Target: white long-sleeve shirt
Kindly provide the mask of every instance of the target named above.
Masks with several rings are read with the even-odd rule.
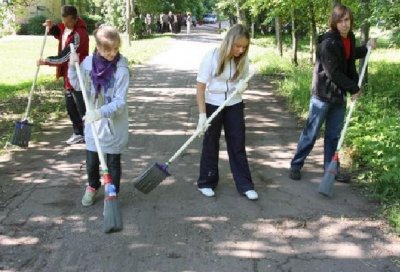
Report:
[[[232,58],[229,63],[225,64],[224,71],[219,76],[215,76],[216,70],[217,70],[218,60],[219,53],[217,48],[206,53],[202,60],[197,77],[198,82],[206,84],[205,101],[206,103],[218,106],[222,104],[230,94],[234,91],[239,80],[246,78],[249,73],[249,62],[247,58],[246,60],[244,73],[234,81],[231,80],[236,71],[236,64]],[[241,95],[236,95],[226,106],[231,106],[241,102],[242,100]]]

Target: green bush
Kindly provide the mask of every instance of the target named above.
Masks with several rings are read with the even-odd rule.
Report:
[[[91,33],[92,34],[96,27],[96,25],[102,21],[102,17],[99,15],[93,15],[87,14],[89,15],[82,15],[81,18],[86,22],[87,26],[87,30],[90,36]]]
[[[44,16],[40,15],[39,15],[29,19],[27,24],[25,26],[21,26],[20,30],[19,30],[18,34],[25,35],[43,35],[45,30],[43,24],[48,18]]]

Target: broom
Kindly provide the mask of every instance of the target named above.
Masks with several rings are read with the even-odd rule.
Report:
[[[108,168],[103,155],[97,133],[96,125],[92,122],[91,127],[95,143],[99,158],[104,181],[105,196],[104,205],[104,216],[103,229],[105,233],[115,232],[122,230],[123,226],[122,217],[117,198],[116,189],[114,184],[112,184],[112,180],[111,176],[108,171]],[[90,106],[85,87],[82,77],[79,63],[75,63],[75,65],[80,86],[84,100],[86,108],[90,110]],[[70,44],[71,54],[76,52],[73,44]]]
[[[356,103],[356,99],[351,101],[348,113],[346,117],[345,123],[341,133],[335,153],[327,169],[324,174],[324,176],[319,186],[318,191],[321,194],[328,197],[333,197],[333,187],[335,180],[335,176],[337,175],[339,155],[340,150],[343,143],[344,139],[350,120],[352,114]],[[361,88],[362,83],[367,65],[368,60],[371,52],[371,48],[372,47],[368,46],[368,50],[362,68],[360,77],[357,85]]]
[[[15,127],[13,134],[10,140],[10,144],[15,145],[26,148],[28,146],[31,134],[31,128],[32,124],[29,123],[27,117],[28,119],[28,114],[31,106],[31,102],[32,98],[40,67],[40,65],[37,65],[37,67],[29,95],[27,109],[26,107],[25,113],[21,121],[17,121]],[[40,58],[42,58],[45,45],[47,36],[48,28],[47,26],[45,29],[45,33],[42,44],[40,54]]]
[[[142,192],[146,194],[153,190],[155,188],[166,178],[171,175],[167,170],[168,166],[178,157],[179,157],[186,148],[202,133],[205,131],[200,130],[196,130],[194,133],[180,148],[167,162],[163,163],[159,163],[157,162],[153,163],[144,171],[137,177],[133,181],[135,188]],[[228,97],[207,120],[204,127],[208,127],[211,123],[214,118],[218,115],[231,100],[235,96],[239,93],[243,91],[244,87],[240,89],[237,89],[228,96]],[[254,74],[256,72],[253,72],[243,80],[246,82],[248,82]]]

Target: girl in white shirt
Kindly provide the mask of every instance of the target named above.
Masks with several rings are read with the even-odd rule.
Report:
[[[215,195],[214,190],[217,186],[219,178],[218,168],[219,150],[219,141],[221,134],[222,126],[224,128],[230,165],[233,176],[238,192],[244,195],[251,200],[259,199],[257,193],[254,189],[247,158],[245,146],[245,138],[244,105],[240,94],[234,97],[221,112],[217,115],[208,128],[205,126],[206,120],[227,98],[235,89],[239,81],[247,77],[249,68],[248,53],[250,38],[249,32],[243,25],[237,24],[230,28],[225,37],[220,47],[210,51],[204,57],[201,63],[197,79],[197,100],[199,111],[199,120],[197,128],[199,130],[206,131],[204,136],[202,152],[200,164],[200,175],[198,181],[198,188],[201,193],[206,196],[211,197]]]

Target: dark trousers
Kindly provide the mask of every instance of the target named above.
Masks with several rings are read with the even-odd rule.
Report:
[[[246,153],[245,142],[244,103],[239,103],[225,108],[214,118],[204,136],[202,152],[200,164],[200,175],[198,181],[198,188],[210,188],[215,189],[218,183],[219,178],[218,165],[220,144],[219,143],[222,127],[224,127],[225,136],[229,158],[230,167],[232,172],[236,187],[239,193],[243,193],[249,190],[254,190],[254,185],[251,176]],[[208,118],[218,107],[206,103],[206,112]]]
[[[84,131],[84,124],[82,119],[85,114],[86,110],[82,94],[80,91],[66,90],[65,93],[65,100],[66,104],[67,112],[73,125],[73,129],[75,134],[79,135],[83,135],[84,134],[83,129]]]
[[[100,163],[97,152],[93,152],[86,149],[86,166],[88,177],[88,181],[90,186],[96,190],[101,187],[100,177],[100,173],[99,169]],[[118,193],[120,188],[121,170],[121,154],[106,154],[106,162],[109,174],[111,175],[112,181],[116,188],[116,192]]]

